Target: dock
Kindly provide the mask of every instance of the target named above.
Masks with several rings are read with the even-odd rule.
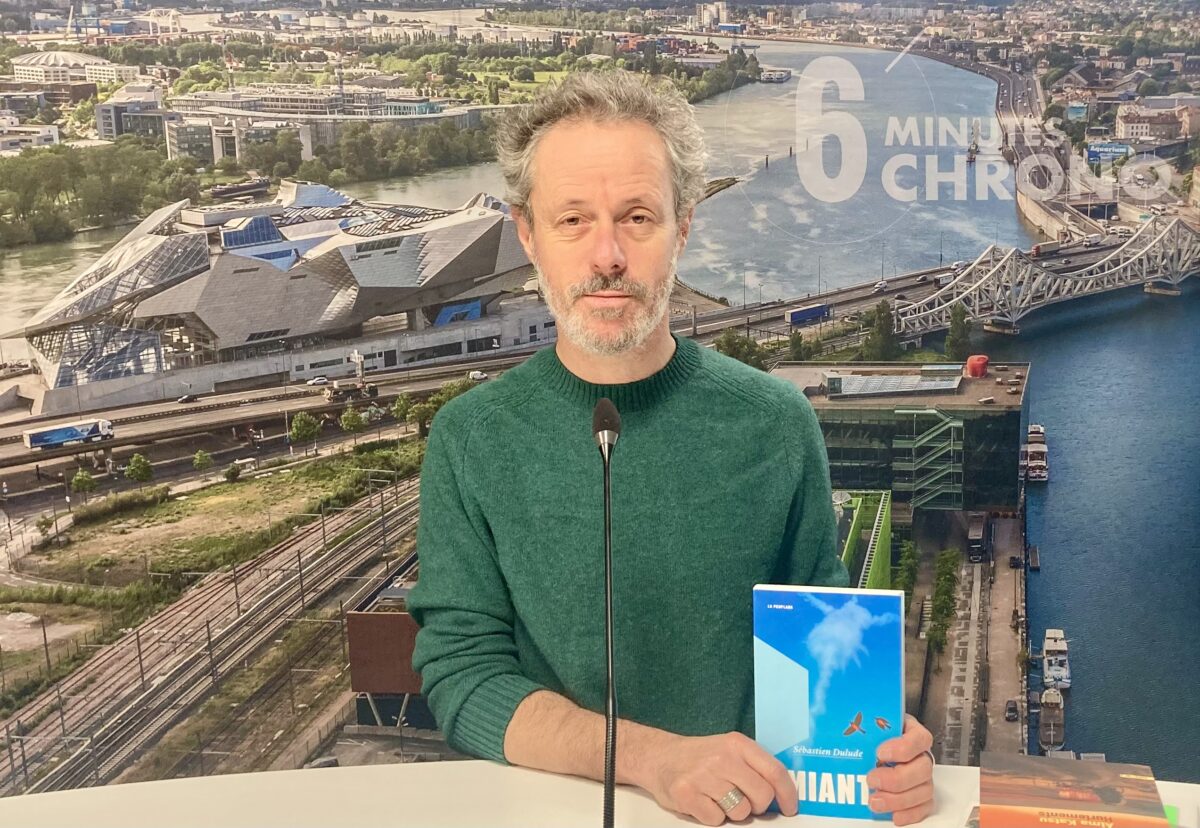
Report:
[[[1040,570],[1040,559],[1038,546],[1034,545],[1029,548],[1029,569],[1036,572]]]

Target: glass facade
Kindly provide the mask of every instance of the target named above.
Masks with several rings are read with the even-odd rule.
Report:
[[[1016,509],[1018,500],[1018,461],[1021,439],[1021,409],[969,410],[908,405],[891,408],[867,407],[857,408],[816,406],[826,444],[833,488],[892,490],[896,500],[918,508],[950,510]]]
[[[186,124],[180,123],[168,127],[170,148],[176,157],[189,157],[202,164],[210,164],[214,162],[214,152],[212,128],[209,124]]]
[[[221,231],[222,245],[225,249],[230,249],[278,242],[284,239],[269,216],[256,216],[235,220],[226,225]]]
[[[159,139],[165,138],[166,124],[172,121],[181,120],[181,116],[177,113],[161,110],[148,110],[137,112],[126,112],[121,116],[122,132],[126,134],[132,134]]]

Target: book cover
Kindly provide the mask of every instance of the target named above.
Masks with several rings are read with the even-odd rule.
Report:
[[[1069,826],[1102,826],[1106,828],[1168,828],[1168,821],[1150,767],[1140,765],[1083,761],[1060,761],[1043,757],[991,752],[983,752],[980,764],[980,803],[981,828],[1041,828],[1048,825]]]
[[[876,750],[881,743],[902,734],[904,706],[903,592],[891,591],[772,585],[756,585],[753,591],[755,716],[756,741],[787,767],[798,787],[800,813],[821,816],[890,820],[890,814],[875,814],[868,806],[867,773],[876,766]]]

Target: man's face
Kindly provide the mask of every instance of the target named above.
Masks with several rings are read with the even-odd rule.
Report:
[[[691,215],[681,224],[676,222],[670,167],[665,146],[653,128],[641,122],[603,124],[587,121],[558,124],[543,136],[532,163],[534,183],[530,197],[534,226],[517,214],[518,237],[537,270],[543,293],[558,324],[559,335],[592,355],[611,356],[637,348],[665,321],[678,257],[686,239]]]

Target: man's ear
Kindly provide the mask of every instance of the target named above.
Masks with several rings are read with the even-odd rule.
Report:
[[[510,207],[510,212],[515,223],[519,240],[522,246],[531,262],[535,260],[533,241],[533,230],[532,225],[524,209],[515,205]]]
[[[687,239],[689,235],[692,221],[694,217],[694,213],[695,207],[693,206],[688,211],[685,217],[679,222],[678,229],[678,244],[677,251],[681,254],[686,246]]]

